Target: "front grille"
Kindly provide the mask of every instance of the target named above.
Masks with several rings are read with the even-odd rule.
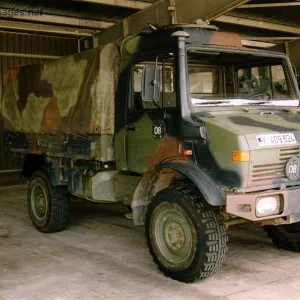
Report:
[[[293,157],[299,157],[300,153],[300,149],[299,146],[295,146],[286,148],[276,149],[262,150],[254,151],[251,155],[250,173],[249,180],[249,186],[258,186],[274,184],[290,182],[290,181],[286,176],[285,170],[287,162]],[[256,161],[263,160],[265,159],[260,157],[260,154],[267,156],[269,152],[271,158],[268,158],[268,163],[261,163]]]
[[[290,158],[297,156],[299,156],[300,152],[300,148],[298,147],[292,147],[290,148],[284,148],[280,149],[279,158],[280,162],[281,161],[287,162]]]
[[[252,182],[258,182],[262,180],[271,180],[285,178],[285,164],[271,164],[267,165],[261,165],[253,166],[252,173]]]

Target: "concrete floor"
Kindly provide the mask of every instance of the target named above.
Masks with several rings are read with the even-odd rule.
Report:
[[[214,276],[202,282],[189,285],[170,280],[159,273],[148,252],[145,242],[143,228],[135,228],[130,221],[125,219],[121,207],[111,207],[75,200],[72,204],[72,222],[65,232],[43,235],[34,229],[28,216],[25,199],[26,187],[0,188],[0,226],[5,224],[6,228],[0,229],[0,300],[21,299],[61,300],[70,299],[171,299],[196,299],[200,300],[223,299],[237,300],[260,299],[300,299],[300,255],[275,248],[267,238],[263,230],[257,226],[242,225],[229,230],[230,240],[228,258],[223,268]]]

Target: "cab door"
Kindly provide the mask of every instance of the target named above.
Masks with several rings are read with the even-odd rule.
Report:
[[[131,91],[127,107],[125,146],[127,166],[128,171],[141,174],[164,159],[178,155],[179,147],[179,112],[176,103],[176,99],[173,60],[169,60],[160,64],[161,76],[160,100],[156,103],[143,101],[141,96],[142,84],[143,68],[145,64],[152,64],[147,62],[142,62],[134,64],[132,68]]]

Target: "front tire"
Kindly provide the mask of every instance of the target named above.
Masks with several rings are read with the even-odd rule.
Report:
[[[296,252],[300,252],[300,223],[295,223],[293,224],[286,225],[272,226],[265,226],[264,228],[267,233],[269,238],[271,238],[274,244],[278,247],[283,249],[292,251]]]
[[[62,186],[55,187],[51,186],[51,184],[46,174],[42,172],[35,173],[30,181],[28,188],[28,194],[27,196],[29,213],[34,226],[41,232],[45,233],[49,233],[58,232],[62,230],[66,227],[68,221],[70,208],[68,193],[67,188]]]
[[[146,236],[149,249],[154,261],[165,275],[171,278],[182,282],[191,283],[207,278],[217,272],[225,260],[228,248],[227,243],[228,239],[226,231],[226,227],[222,222],[222,217],[216,208],[209,205],[198,190],[192,184],[181,184],[163,190],[154,197],[149,205],[146,217]]]

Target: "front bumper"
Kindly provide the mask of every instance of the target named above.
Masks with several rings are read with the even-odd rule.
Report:
[[[265,192],[252,193],[242,194],[230,194],[226,195],[226,213],[236,216],[255,222],[263,222],[265,226],[268,224],[272,225],[289,224],[293,223],[300,222],[300,187],[299,186],[281,190],[273,190]],[[256,204],[257,198],[262,197],[274,196],[275,195],[279,195],[281,200],[281,205],[280,214],[268,216],[260,217],[256,216]]]

